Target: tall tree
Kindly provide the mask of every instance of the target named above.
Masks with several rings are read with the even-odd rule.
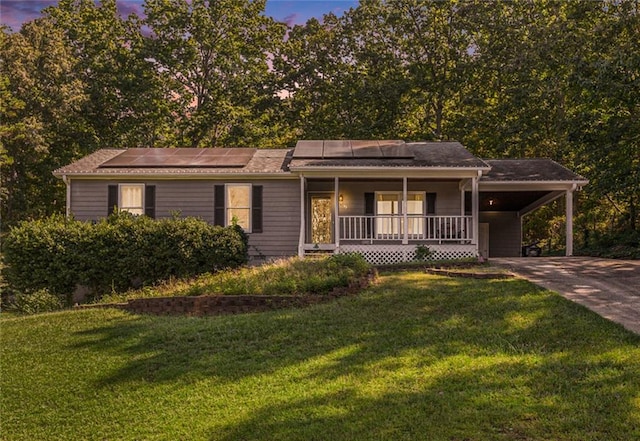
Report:
[[[143,24],[150,30],[149,47],[149,57],[172,90],[177,107],[176,113],[180,130],[180,143],[191,146],[214,146],[227,145],[255,137],[254,132],[259,130],[260,119],[270,106],[278,104],[275,84],[269,70],[269,58],[283,38],[286,27],[263,15],[266,0],[148,0],[145,4],[146,19]]]
[[[19,33],[11,34],[4,29],[1,35],[0,54],[3,61],[0,68],[0,116],[2,123],[0,130],[0,170],[2,177],[2,210],[3,228],[18,220],[46,215],[64,209],[63,185],[51,175],[51,171],[76,158],[83,151],[82,144],[86,131],[81,120],[74,118],[89,99],[76,72],[77,61],[69,47],[63,33],[48,19],[38,19],[24,25]]]
[[[93,149],[100,147],[143,147],[168,145],[173,143],[175,139],[171,132],[173,104],[171,98],[163,87],[160,77],[155,67],[146,57],[140,20],[135,14],[123,19],[119,13],[115,0],[103,0],[99,3],[89,0],[61,0],[57,6],[48,8],[44,12],[67,37],[73,54],[78,60],[77,73],[85,84],[86,92],[90,98],[83,110],[86,122],[93,132]]]
[[[592,197],[588,208],[616,228],[640,231],[640,4],[636,1],[616,1],[601,5],[600,18],[592,24],[589,39],[582,48],[580,62],[576,63],[572,78],[573,92],[573,128],[571,135],[576,144],[576,151],[580,158],[583,171],[591,180],[588,190]],[[611,224],[610,219],[617,219],[615,223]]]

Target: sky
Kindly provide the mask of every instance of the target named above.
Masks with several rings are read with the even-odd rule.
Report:
[[[359,1],[337,0],[326,0],[322,1],[312,0],[267,0],[265,14],[273,17],[279,21],[283,21],[290,25],[303,24],[311,17],[321,18],[323,14],[331,12],[339,16],[351,7],[356,7]],[[55,0],[0,0],[0,24],[9,26],[14,31],[18,31],[22,23],[29,21],[40,16],[40,11],[45,7],[57,4]],[[125,16],[131,13],[141,13],[143,0],[117,0],[118,9]]]

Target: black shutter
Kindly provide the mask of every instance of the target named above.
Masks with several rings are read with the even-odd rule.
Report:
[[[118,185],[108,185],[108,191],[107,212],[107,216],[111,215],[117,207],[118,203]]]
[[[428,215],[437,213],[436,212],[436,193],[427,193],[426,196],[426,203],[427,201],[426,210],[426,214]]]
[[[145,215],[151,218],[155,218],[156,214],[155,213],[155,195],[156,185],[145,185],[145,204],[144,211]]]
[[[371,192],[367,192],[364,194],[365,200],[365,216],[375,216],[375,193]],[[372,218],[368,218],[365,225],[366,231],[365,238],[372,238],[374,234],[374,221]]]
[[[254,185],[252,188],[252,233],[263,233],[263,186],[259,185]]]
[[[214,225],[225,226],[225,185],[214,185]]]

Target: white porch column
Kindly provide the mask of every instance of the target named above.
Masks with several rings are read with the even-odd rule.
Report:
[[[340,233],[339,210],[339,178],[335,176],[334,181],[334,238],[334,242],[337,250],[339,246],[340,242]]]
[[[566,198],[566,256],[573,256],[573,189],[566,191],[565,200]]]
[[[402,244],[408,244],[408,214],[407,212],[408,204],[407,200],[408,196],[408,178],[403,176],[403,195],[402,200],[403,221],[404,223]]]
[[[478,183],[481,173],[479,170],[478,177],[472,178],[472,239],[471,243],[475,245],[479,243],[478,239],[479,229],[479,188]]]
[[[305,210],[305,189],[306,179],[301,174],[300,179],[300,224],[299,243],[299,247],[298,251],[299,257],[304,257],[304,247],[306,235]]]

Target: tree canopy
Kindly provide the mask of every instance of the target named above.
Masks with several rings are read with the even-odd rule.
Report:
[[[560,1],[364,0],[340,17],[331,14],[291,28],[264,15],[265,0],[145,0],[143,17],[120,17],[114,0],[62,0],[16,32],[2,29],[0,80],[1,113],[0,144],[3,229],[17,221],[63,210],[63,187],[52,178],[50,171],[101,147],[230,146],[283,147],[303,138],[400,138],[408,140],[458,140],[480,157],[550,157],[583,174],[592,182],[580,197],[577,224],[585,237],[612,231],[638,231],[640,223],[640,10],[638,0]],[[563,212],[559,206],[540,213],[547,227]]]

